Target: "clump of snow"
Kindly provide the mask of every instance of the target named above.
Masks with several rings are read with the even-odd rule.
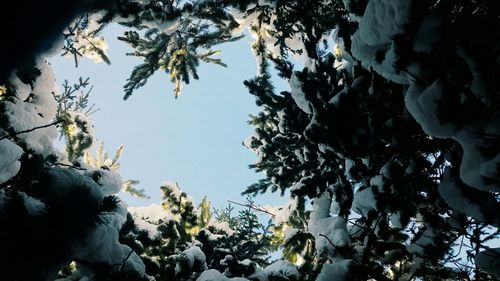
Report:
[[[396,228],[402,228],[403,226],[401,222],[401,213],[399,212],[397,212],[390,215],[390,221],[392,226]]]
[[[196,263],[204,266],[200,269],[203,270],[207,267],[205,262],[206,258],[204,253],[203,252],[199,247],[195,246],[192,246],[182,252],[178,258],[182,260],[187,262],[187,264],[185,264],[189,269],[194,267],[195,263]],[[176,274],[178,274],[184,269],[182,268],[181,263],[177,263],[175,269]]]
[[[499,177],[497,166],[500,165],[500,154],[493,155],[484,153],[483,147],[486,145],[484,138],[478,136],[478,132],[482,132],[479,126],[470,126],[465,128],[455,135],[453,138],[459,142],[463,149],[463,155],[460,167],[460,177],[463,182],[472,187],[486,191],[500,191],[500,186],[493,184],[489,184],[487,180],[493,180]]]
[[[363,16],[360,20],[359,27],[352,38],[352,53],[354,57],[362,62],[363,66],[367,69],[372,68],[386,78],[394,82],[401,84],[408,84],[406,76],[400,73],[395,69],[394,64],[397,59],[393,38],[398,34],[404,33],[404,29],[409,20],[410,6],[411,2],[404,0],[370,0],[367,5]]]
[[[349,271],[349,267],[351,260],[347,259],[343,259],[339,260],[335,259],[332,263],[323,265],[323,266],[320,273],[317,278],[316,281],[341,281],[345,280],[346,276]]]
[[[182,193],[177,183],[176,182],[168,181],[164,181],[161,186],[170,190],[171,191],[171,195],[177,199],[180,199]]]
[[[98,173],[99,175],[97,179],[97,183],[102,189],[102,193],[103,191],[104,195],[108,195],[117,194],[121,189],[123,182],[120,175],[117,172],[108,170],[98,170],[100,171],[96,171],[93,173]]]
[[[180,16],[173,19],[164,21],[163,22],[153,21],[143,21],[142,24],[149,28],[153,28],[157,29],[163,33],[167,35],[171,35],[172,34],[178,30],[181,24],[184,19],[183,20]]]
[[[369,211],[372,210],[376,210],[376,201],[377,203],[375,196],[371,187],[370,187],[360,190],[359,190],[355,193],[352,205],[352,210],[357,213],[363,216],[367,216]]]
[[[248,279],[239,277],[231,278],[229,278],[225,276],[216,270],[215,269],[212,269],[205,271],[195,280],[198,281],[249,281]]]
[[[466,190],[468,187],[463,184],[460,179],[451,173],[451,169],[447,168],[443,176],[443,178],[438,187],[438,192],[449,206],[478,220],[483,222],[487,221],[487,217],[492,217],[491,214],[496,213],[492,210],[498,210],[499,204],[494,197],[488,199],[484,198],[479,202],[472,202],[467,195]],[[489,220],[489,223],[500,227],[500,219]],[[492,209],[489,215],[485,215],[484,210]]]
[[[445,96],[443,82],[437,78],[432,84],[427,87],[423,88],[416,83],[412,83],[406,93],[405,100],[406,107],[419,124],[421,125],[424,132],[432,136],[442,138],[447,138],[453,136],[457,131],[459,129],[456,124],[444,121],[441,117],[443,114],[439,104]]]
[[[170,216],[169,215],[160,204],[154,203],[150,205],[145,207],[129,207],[128,210],[133,216],[138,218],[145,219],[152,222],[156,222],[163,221],[167,220]]]
[[[286,227],[284,230],[284,241],[286,242],[293,238],[299,231],[299,229],[291,227]]]
[[[159,234],[157,227],[160,222],[164,222],[172,219],[171,215],[160,205],[155,203],[145,207],[129,207],[128,212],[133,216],[135,225],[140,229],[146,231],[148,238],[153,239],[157,238]]]
[[[300,274],[296,266],[289,262],[284,260],[279,260],[264,268],[264,270],[267,274],[269,277],[273,277],[279,280],[287,280],[294,281],[299,280],[300,276]]]
[[[35,127],[50,125],[54,120],[57,106],[52,94],[59,91],[55,82],[54,74],[47,62],[36,64],[42,73],[35,81],[32,89],[27,85],[21,82],[18,78],[14,76],[10,79],[10,83],[16,88],[16,96],[9,100],[4,101],[5,109],[4,113],[8,119],[9,124],[12,129],[17,132],[33,129]],[[57,130],[55,126],[49,126],[18,135],[27,145],[27,147],[44,156],[54,153],[53,144],[57,137]]]
[[[293,72],[292,77],[291,75],[290,81],[291,95],[297,105],[300,109],[306,113],[311,114],[312,114],[311,106],[307,100],[305,96],[305,94],[302,89],[303,84],[300,80],[297,74],[299,72]]]
[[[235,232],[229,225],[229,223],[225,221],[220,221],[210,220],[208,226],[214,227],[217,230],[225,232],[227,235],[232,236]]]
[[[283,223],[287,222],[297,208],[297,204],[298,204],[297,198],[290,198],[290,200],[283,206],[278,206],[274,207],[269,205],[263,206],[263,209],[270,213],[274,214],[273,220],[274,218],[274,224],[279,225],[283,224]]]
[[[315,247],[318,255],[321,255],[325,253],[333,254],[334,250],[334,246],[345,246],[350,244],[350,240],[347,228],[347,222],[345,218],[341,217],[331,217],[329,213],[330,209],[331,199],[329,194],[326,191],[321,197],[317,198],[313,201],[313,210],[310,215],[310,219],[308,223],[308,230],[315,238]]]
[[[0,159],[0,184],[1,184],[7,181],[17,174],[20,168],[20,164],[19,160],[23,152],[23,150],[17,145],[8,139],[4,139],[0,141],[0,155],[3,155]],[[3,136],[4,132],[0,129],[0,135]]]

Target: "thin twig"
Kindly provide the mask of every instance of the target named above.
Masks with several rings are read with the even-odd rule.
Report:
[[[126,262],[134,251],[132,250],[131,250],[123,261],[119,270],[120,273],[122,271],[124,267]]]
[[[317,234],[320,236],[325,238],[332,246],[333,247],[335,248],[336,247],[333,243],[326,235],[322,234]]]
[[[68,164],[60,163],[54,163],[53,166],[55,165],[59,166],[63,166],[79,170],[84,171],[88,170],[84,168],[83,168]]]
[[[12,133],[10,134],[5,135],[1,137],[0,136],[0,141],[7,138],[19,135],[20,134],[28,133],[36,130],[52,126],[62,122],[64,122],[64,120],[60,119],[62,120],[57,120],[49,124],[44,125],[35,127],[30,129]]]
[[[229,200],[227,200],[228,202],[245,207],[248,207],[257,211],[263,212],[268,214],[274,217],[276,215],[268,211],[253,205],[248,204],[244,204]]]

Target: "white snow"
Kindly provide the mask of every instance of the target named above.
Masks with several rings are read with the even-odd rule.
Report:
[[[408,21],[410,9],[410,1],[402,0],[370,0],[367,5],[363,17],[360,19],[359,28],[352,37],[352,53],[355,58],[361,61],[364,67],[368,69],[371,67],[380,74],[391,81],[401,84],[407,84],[408,80],[404,74],[398,73],[394,67],[394,63],[397,57],[395,53],[395,47],[393,41],[394,36],[404,32],[405,25]],[[384,54],[380,64],[375,59],[378,53]]]
[[[154,239],[158,237],[159,233],[157,229],[159,223],[162,221],[164,222],[172,219],[171,214],[164,209],[161,205],[155,203],[145,207],[129,207],[128,210],[131,214],[133,216],[135,225],[140,229],[146,231],[149,239]]]
[[[116,172],[114,171],[104,170],[100,170],[99,172],[100,176],[97,181],[97,182],[101,187],[104,194],[104,195],[108,195],[117,194],[121,189],[123,182],[120,175]]]
[[[332,262],[333,263],[323,265],[323,266],[320,273],[316,279],[316,281],[343,281],[349,271],[349,267],[351,260],[347,259],[343,259],[337,260],[337,259]]]
[[[401,222],[401,213],[399,212],[397,212],[390,215],[390,221],[392,226],[396,228],[402,228],[403,226]]]
[[[298,107],[303,111],[309,114],[312,114],[311,106],[305,97],[305,94],[302,89],[303,84],[300,80],[297,75],[297,72],[293,72],[292,77],[291,75],[289,86],[290,84],[291,91],[291,95]]]
[[[276,225],[280,225],[287,222],[288,221],[290,217],[297,208],[297,204],[298,204],[297,198],[290,198],[288,202],[283,206],[277,206],[275,207],[268,205],[263,206],[262,208],[270,213],[274,214],[274,224]]]
[[[164,21],[160,23],[157,21],[143,21],[142,24],[149,28],[155,28],[167,35],[170,35],[177,31],[181,24],[183,20],[180,16],[176,18],[171,20]]]
[[[300,274],[296,266],[289,262],[284,260],[279,260],[264,268],[264,270],[267,274],[269,279],[270,275],[271,276],[279,280],[288,280],[292,281],[295,280],[299,280],[300,276]]]
[[[187,260],[188,262],[188,267],[191,269],[196,261],[201,264],[205,264],[205,268],[207,267],[206,266],[205,262],[206,258],[204,254],[199,247],[195,246],[192,246],[187,249],[183,251],[180,255],[181,256],[183,260]],[[176,274],[179,274],[182,270],[182,269],[179,263],[177,263],[175,268]]]
[[[461,186],[464,186],[462,182],[457,178],[451,174],[450,168],[447,168],[444,174],[443,178],[438,187],[438,192],[450,207],[466,214],[480,221],[485,221],[486,218],[482,210],[483,207],[490,206],[494,206],[498,204],[494,198],[490,199],[494,202],[481,202],[481,205],[474,203],[468,199],[467,195],[463,193]],[[500,218],[495,222],[491,222],[495,225],[500,226]]]
[[[8,117],[9,125],[17,132],[33,129],[35,127],[48,125],[54,121],[56,110],[56,103],[52,95],[53,92],[57,93],[59,90],[56,85],[53,71],[50,67],[47,62],[37,63],[37,67],[41,70],[41,75],[36,79],[32,90],[28,85],[23,84],[18,78],[14,76],[10,79],[10,83],[16,88],[16,96],[10,101],[4,101],[5,109],[4,114]],[[27,146],[43,156],[46,156],[54,152],[53,147],[53,143],[56,139],[58,134],[55,126],[51,126],[18,135],[27,145]],[[33,98],[29,98],[30,93],[33,93]]]
[[[413,81],[405,94],[405,103],[408,110],[420,125],[421,125],[424,132],[434,137],[443,138],[447,138],[452,136],[456,133],[458,129],[457,125],[450,122],[446,123],[439,117],[443,114],[438,103],[441,102],[445,95],[443,87],[443,82],[437,78],[432,84],[425,88],[423,88]]]
[[[20,164],[19,160],[23,152],[23,150],[17,145],[11,141],[7,139],[0,140],[0,155],[2,156],[0,159],[0,184],[1,184],[7,181],[17,174],[20,168]],[[5,133],[0,128],[0,136],[3,136]]]
[[[216,270],[215,269],[212,269],[205,271],[195,280],[198,281],[248,281],[248,279],[239,277],[231,278],[229,278],[225,276]]]
[[[208,225],[213,227],[218,230],[225,232],[227,235],[232,236],[235,232],[234,230],[230,228],[229,223],[224,221],[222,222],[216,221],[211,219]]]
[[[284,230],[284,241],[286,242],[295,236],[299,231],[299,229],[291,227],[286,227]]]
[[[308,223],[308,230],[315,238],[315,246],[318,256],[319,256],[325,253],[329,254],[333,254],[334,250],[334,246],[345,246],[350,244],[350,240],[347,228],[347,221],[342,217],[331,217],[329,213],[330,209],[331,199],[329,194],[326,192],[320,197],[313,200],[313,210],[310,215],[310,219]]]
[[[376,199],[371,187],[369,187],[361,190],[359,190],[355,193],[352,205],[352,210],[357,213],[363,216],[367,216],[369,211],[372,210],[376,210]]]
[[[500,154],[494,155],[489,155],[481,151],[482,146],[485,145],[485,141],[483,137],[478,137],[478,132],[481,132],[481,128],[479,126],[468,126],[455,135],[453,138],[459,142],[463,149],[463,155],[460,167],[460,177],[463,182],[468,185],[485,191],[491,191],[500,192],[500,186],[486,183],[485,179],[490,178],[498,178],[498,173],[496,168],[500,163]]]

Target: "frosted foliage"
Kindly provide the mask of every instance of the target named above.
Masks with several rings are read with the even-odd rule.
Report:
[[[41,74],[35,81],[33,89],[21,82],[17,77],[11,78],[10,82],[16,89],[16,96],[10,101],[5,101],[5,110],[4,114],[7,116],[10,127],[17,132],[31,129],[35,127],[47,125],[53,122],[56,114],[56,103],[52,95],[53,92],[58,93],[59,91],[55,83],[54,73],[46,62],[37,65],[41,72]],[[50,127],[38,129],[31,132],[17,135],[27,144],[27,147],[44,156],[54,153],[53,144],[58,135],[55,125]],[[28,99],[31,92],[34,96],[30,99]]]
[[[225,232],[227,235],[232,236],[235,232],[229,225],[229,223],[225,221],[219,222],[220,221],[210,220],[208,226],[211,226],[218,230]]]
[[[101,215],[102,219],[107,222],[104,224],[98,224],[95,229],[87,237],[85,241],[80,241],[79,244],[72,246],[76,256],[75,258],[91,263],[118,264],[124,264],[123,269],[124,272],[132,271],[144,275],[145,269],[144,265],[139,257],[129,247],[119,243],[119,231],[126,219],[127,213],[127,209],[123,202],[119,202],[117,210],[113,212],[107,212]],[[88,200],[100,201],[105,197],[101,187],[89,177],[85,176],[74,170],[69,169],[53,168],[48,173],[48,177],[51,184],[51,188],[50,192],[51,196],[63,196],[72,192],[76,189],[85,188],[89,198]],[[40,207],[41,205],[33,201],[29,203],[33,208],[36,206]]]
[[[181,16],[176,18],[171,20],[164,21],[160,23],[156,21],[144,21],[143,24],[149,28],[154,28],[168,35],[170,35],[176,31],[177,31],[180,26],[182,22]]]
[[[497,167],[500,165],[500,154],[492,155],[486,153],[482,148],[486,146],[484,139],[478,136],[478,132],[482,129],[478,126],[477,128],[470,126],[465,128],[455,135],[453,138],[459,142],[463,149],[463,155],[460,167],[460,177],[462,181],[468,185],[482,190],[500,192],[500,185],[489,184],[485,181],[488,179],[498,179],[499,176]]]
[[[99,28],[100,24],[98,23],[102,18],[104,14],[98,13],[93,13],[89,18],[88,24],[84,30],[76,29],[76,34],[74,35],[76,39],[73,44],[73,47],[78,50],[79,54],[87,58],[92,60],[95,64],[103,61],[102,57],[96,49],[100,49],[107,56],[108,43],[104,40],[104,37],[96,37],[94,33]],[[69,51],[64,57],[72,58],[73,54]]]
[[[274,215],[274,222],[276,225],[280,225],[283,223],[287,222],[290,217],[292,214],[297,208],[297,199],[295,199],[291,198],[284,206],[279,206],[275,207],[267,205],[262,207],[266,210]]]
[[[453,176],[449,170],[447,170],[444,175],[442,180],[438,187],[438,190],[440,194],[449,206],[459,211],[469,215],[474,218],[480,221],[485,221],[485,217],[481,210],[481,206],[473,203],[468,198],[462,191],[458,185],[461,185],[460,180]]]
[[[341,281],[345,280],[346,276],[349,271],[349,265],[351,261],[352,260],[334,260],[333,262],[329,264],[325,264],[322,268],[320,273],[317,278],[316,281]]]
[[[321,197],[314,200],[313,206],[314,210],[310,213],[310,219],[308,223],[308,230],[315,238],[315,248],[319,256],[325,253],[333,254],[334,250],[334,246],[345,246],[350,244],[350,240],[345,219],[341,217],[331,217],[329,213],[330,209],[331,199],[328,193],[323,193]]]
[[[500,113],[493,114],[492,118],[485,124],[477,123],[464,124],[448,122],[442,118],[447,117],[440,105],[447,93],[443,88],[443,84],[440,80],[436,80],[430,86],[423,88],[415,83],[412,83],[407,91],[405,98],[405,103],[408,110],[422,127],[425,132],[432,136],[442,138],[452,138],[458,142],[463,147],[463,154],[462,161],[460,165],[460,177],[463,182],[472,187],[487,191],[500,191],[498,185],[487,184],[487,179],[496,179],[499,175],[497,168],[500,163],[500,154],[495,154],[487,153],[484,148],[490,144],[481,136],[484,132],[494,135],[500,133]]]
[[[180,199],[181,193],[181,191],[177,183],[176,182],[168,181],[164,181],[162,184],[162,186],[168,188],[171,192],[174,197],[178,199]]]
[[[48,177],[51,183],[51,188],[50,192],[52,196],[63,196],[72,192],[76,189],[80,188],[84,186],[88,192],[89,196],[96,200],[100,200],[103,196],[101,189],[90,177],[83,176],[75,170],[58,168],[52,168],[48,173]]]
[[[300,276],[300,274],[296,267],[296,266],[289,262],[284,260],[278,260],[265,268],[264,270],[270,278],[271,276],[279,280],[288,280],[292,281],[294,280],[298,280]]]
[[[362,190],[359,190],[355,193],[352,205],[352,210],[357,213],[361,215],[366,216],[370,210],[376,210],[376,201],[375,196],[371,188],[369,187]]]
[[[138,218],[147,220],[152,222],[155,223],[159,222],[161,220],[165,220],[170,217],[169,215],[161,205],[156,203],[154,203],[150,205],[145,207],[129,207],[128,210],[134,217],[134,218]]]
[[[97,181],[97,183],[101,186],[103,194],[105,195],[109,195],[116,194],[121,190],[122,182],[123,184],[121,177],[117,172],[106,170],[101,170],[99,171],[100,175]]]
[[[439,104],[443,99],[445,95],[442,82],[438,79],[433,82],[430,86],[423,88],[416,83],[412,83],[405,96],[405,103],[408,110],[426,133],[435,137],[445,138],[453,136],[457,131],[458,129],[457,125],[443,121],[441,117],[443,112],[440,112]]]
[[[195,280],[198,281],[248,281],[248,279],[244,278],[237,277],[233,278],[229,278],[225,276],[216,270],[215,269],[211,269],[206,271],[205,271]]]
[[[364,67],[369,69],[371,66],[376,71],[386,78],[394,82],[404,84],[408,83],[405,75],[398,73],[394,67],[397,57],[395,53],[395,47],[392,40],[395,35],[403,33],[405,25],[408,21],[409,12],[411,1],[401,0],[373,0],[368,2],[365,12],[359,23],[359,28],[352,37],[352,53],[355,58],[361,61]],[[383,59],[380,63],[375,60],[378,53],[384,53]]]
[[[155,203],[145,207],[129,207],[128,210],[131,214],[134,220],[135,225],[141,230],[145,231],[150,239],[154,239],[158,237],[159,233],[157,229],[158,224],[162,221],[166,221],[172,219],[171,215],[160,205]]]
[[[20,168],[20,164],[19,160],[23,152],[21,148],[8,139],[0,140],[0,155],[3,155],[0,159],[0,184],[1,184],[7,181],[17,174]],[[5,133],[0,129],[0,136]]]
[[[92,263],[121,264],[125,261],[123,271],[128,272],[135,272],[141,275],[145,275],[145,268],[139,256],[127,246],[119,243],[119,229],[127,217],[122,214],[110,214],[107,218],[116,222],[123,222],[120,224],[107,224],[99,225],[91,234],[85,242],[79,247],[82,247],[76,251],[77,255],[76,257]]]
[[[198,246],[192,246],[191,247],[183,251],[180,255],[182,260],[186,260],[188,264],[188,268],[192,268],[195,263],[202,264],[206,269],[206,259],[205,255]],[[177,263],[175,270],[177,275],[178,274],[182,271],[182,268],[179,263]]]

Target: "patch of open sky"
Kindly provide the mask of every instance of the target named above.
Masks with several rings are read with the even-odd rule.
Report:
[[[174,99],[173,86],[167,73],[160,71],[150,78],[145,86],[134,93],[127,101],[123,100],[123,86],[135,65],[141,63],[140,59],[124,55],[131,50],[128,45],[116,39],[125,29],[117,25],[109,25],[103,34],[109,46],[108,54],[113,64],[95,63],[85,58],[80,59],[76,69],[73,59],[56,56],[50,59],[59,83],[67,79],[71,85],[80,77],[90,77],[90,83],[94,85],[90,101],[100,110],[92,114],[98,141],[103,141],[105,149],[111,156],[120,144],[125,144],[125,151],[120,160],[121,166],[119,171],[124,179],[135,179],[140,181],[139,188],[144,188],[151,199],[138,199],[124,193],[120,196],[131,206],[148,205],[161,200],[160,184],[164,181],[176,181],[183,191],[187,192],[198,204],[204,196],[208,197],[214,207],[227,206],[227,200],[246,202],[240,194],[249,185],[258,181],[262,176],[247,167],[256,161],[256,155],[241,144],[253,129],[247,123],[250,114],[255,114],[259,111],[254,98],[243,85],[243,81],[254,76],[256,72],[256,63],[250,48],[252,39],[248,36],[238,41],[217,46],[222,52],[220,57],[228,64],[227,68],[215,65],[200,64],[199,71],[200,80],[193,80],[189,85],[185,85],[178,99]],[[255,203],[261,205],[281,205],[287,200],[273,193],[255,197]],[[287,89],[288,85],[276,78],[277,90]]]

